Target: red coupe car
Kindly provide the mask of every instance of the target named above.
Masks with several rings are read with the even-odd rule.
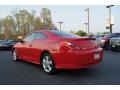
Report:
[[[15,61],[19,60],[23,60],[37,64],[41,64],[44,71],[49,74],[54,72],[56,68],[57,69],[75,69],[86,68],[92,65],[93,65],[97,64],[101,62],[103,58],[103,50],[98,44],[95,39],[91,38],[83,38],[73,34],[55,30],[38,30],[40,31],[33,32],[29,34],[22,40],[15,44],[12,51],[13,59]]]

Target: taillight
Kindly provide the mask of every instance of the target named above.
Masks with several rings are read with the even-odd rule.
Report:
[[[95,49],[95,53],[103,52],[103,48],[99,47],[100,48]]]
[[[75,44],[71,42],[67,41],[64,41],[60,43],[62,44],[73,49],[80,49],[80,47],[79,47]]]
[[[99,42],[105,43],[105,39],[103,39]]]
[[[104,38],[100,41],[103,43],[105,43],[111,39],[107,38]]]

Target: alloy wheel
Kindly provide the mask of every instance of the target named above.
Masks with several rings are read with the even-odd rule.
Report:
[[[49,74],[53,72],[55,68],[54,69],[54,65],[53,60],[49,54],[45,54],[43,57],[42,62],[42,66],[44,71]]]
[[[13,55],[13,60],[16,61],[17,61],[17,55],[16,50],[13,50],[12,57]]]

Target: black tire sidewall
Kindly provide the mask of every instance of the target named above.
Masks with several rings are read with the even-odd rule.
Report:
[[[110,50],[111,48],[109,43],[107,43],[106,46],[105,50],[106,48],[106,50]]]

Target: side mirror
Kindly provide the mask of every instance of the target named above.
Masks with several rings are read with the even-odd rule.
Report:
[[[19,42],[23,43],[24,41],[23,40],[23,36],[18,36],[18,42]]]
[[[18,39],[18,43],[19,42],[23,43],[24,42],[23,39]]]

